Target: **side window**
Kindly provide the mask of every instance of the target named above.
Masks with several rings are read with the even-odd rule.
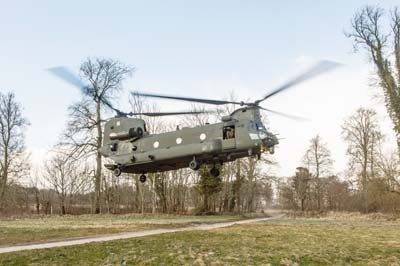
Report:
[[[223,129],[223,139],[231,139],[235,138],[235,126],[233,125],[231,126],[224,126]]]
[[[116,142],[112,143],[110,145],[110,150],[113,152],[117,151],[118,147],[118,143]]]

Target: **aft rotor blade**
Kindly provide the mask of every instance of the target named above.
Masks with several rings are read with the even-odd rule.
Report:
[[[66,82],[76,87],[82,91],[84,91],[87,86],[81,81],[79,77],[69,70],[68,68],[62,66],[60,67],[55,67],[47,69],[49,72]]]
[[[309,121],[309,119],[302,117],[293,115],[280,112],[269,109],[262,107],[258,107],[261,109],[271,113],[285,117],[291,119],[299,121]]]
[[[228,104],[235,104],[242,105],[245,103],[241,102],[231,101],[220,100],[204,99],[200,98],[184,97],[177,96],[163,95],[153,94],[149,93],[135,92],[131,92],[132,95],[135,96],[149,97],[156,98],[168,99],[185,101],[202,103],[207,104],[219,105]]]
[[[277,88],[269,93],[261,99],[256,101],[255,103],[258,104],[263,101],[281,92],[291,88],[296,85],[307,80],[322,74],[331,70],[341,65],[342,64],[335,62],[326,60],[318,62],[315,66],[314,66],[302,74],[294,78],[288,82]]]
[[[67,68],[62,66],[58,67],[56,67],[47,69],[49,72],[66,82],[81,90],[81,92],[85,93],[89,92],[87,87],[80,79],[80,78]],[[112,104],[105,99],[101,99],[102,102],[108,107],[119,115],[125,116],[128,113],[123,112],[112,106]]]
[[[132,113],[127,114],[131,116],[136,115],[141,115],[153,117],[159,116],[163,116],[180,115],[195,115],[197,114],[212,113],[208,111],[188,111],[186,112],[151,112],[133,113]]]

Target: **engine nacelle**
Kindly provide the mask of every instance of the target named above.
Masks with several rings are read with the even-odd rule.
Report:
[[[126,140],[139,137],[139,138],[143,136],[143,129],[140,127],[133,128],[135,127],[128,129],[128,132],[111,132],[109,135],[110,140]]]

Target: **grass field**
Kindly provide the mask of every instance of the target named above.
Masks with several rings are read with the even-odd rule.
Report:
[[[248,225],[239,225],[227,228],[205,231],[183,232],[126,240],[92,244],[80,246],[4,254],[0,255],[0,265],[400,265],[400,222],[364,219],[303,219],[284,218],[263,223]]]
[[[214,216],[187,216],[165,215],[99,215],[97,216],[85,215],[79,216],[51,216],[30,218],[10,219],[6,219],[0,220],[0,247],[16,244],[38,243],[42,242],[62,240],[69,238],[77,238],[96,235],[101,235],[125,232],[131,232],[149,229],[182,227],[200,223],[212,223],[239,220],[241,216],[230,216],[226,215]]]

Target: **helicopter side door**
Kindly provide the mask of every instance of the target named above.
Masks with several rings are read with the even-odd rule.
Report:
[[[237,131],[235,123],[226,123],[223,125],[222,132],[222,140],[223,138],[222,144],[223,150],[228,150],[237,148],[236,147],[236,136],[237,134],[236,129]]]

